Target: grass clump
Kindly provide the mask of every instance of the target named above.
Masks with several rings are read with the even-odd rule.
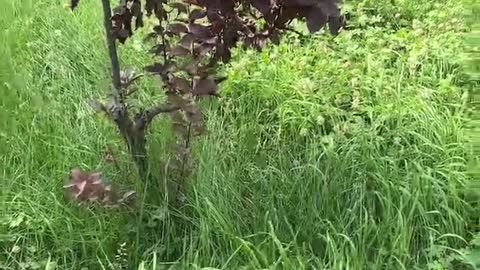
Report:
[[[0,151],[2,184],[0,226],[1,267],[8,269],[82,269],[201,269],[207,267],[222,269],[441,269],[461,267],[461,250],[470,238],[471,213],[479,210],[469,206],[463,195],[471,176],[467,169],[469,158],[467,122],[468,94],[474,87],[464,72],[459,52],[465,50],[460,35],[467,30],[461,16],[464,7],[453,1],[400,1],[394,4],[355,1],[347,3],[351,28],[334,38],[321,35],[311,38],[290,37],[277,46],[258,53],[237,49],[234,62],[224,69],[229,76],[222,90],[222,99],[206,104],[211,134],[195,146],[196,169],[187,199],[187,208],[181,211],[167,209],[155,182],[141,187],[113,125],[94,115],[85,103],[90,98],[104,94],[109,76],[100,20],[99,2],[85,1],[74,15],[64,9],[62,1],[23,1],[9,2],[0,17],[6,30],[1,33],[1,48]],[[146,199],[142,207],[131,212],[78,209],[62,200],[61,186],[69,169],[76,166],[106,171],[111,181],[137,187]],[[143,53],[140,36],[120,49],[124,64],[140,68],[150,61]],[[152,131],[151,153],[163,160],[165,147],[157,142],[165,133],[160,120]],[[102,160],[104,149],[111,149],[125,169],[120,172]],[[149,94],[156,94],[153,79],[142,85],[148,89],[143,100],[153,101]],[[14,17],[24,18],[20,25]]]

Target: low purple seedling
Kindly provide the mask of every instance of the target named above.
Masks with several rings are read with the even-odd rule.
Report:
[[[83,171],[77,168],[76,168],[71,171],[69,179],[67,183],[63,187],[65,190],[68,197],[82,205],[97,203],[103,206],[113,208],[130,205],[133,202],[135,191],[129,191],[122,194],[118,190],[110,184],[104,183],[101,172],[95,172]]]

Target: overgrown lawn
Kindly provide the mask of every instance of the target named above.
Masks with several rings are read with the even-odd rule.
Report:
[[[279,44],[260,53],[237,49],[234,62],[222,69],[229,78],[222,86],[222,98],[205,102],[210,133],[195,144],[195,168],[184,210],[167,209],[165,187],[170,179],[164,179],[161,172],[169,156],[168,147],[162,137],[170,137],[164,118],[151,129],[150,152],[153,157],[152,168],[161,181],[157,183],[140,183],[120,138],[109,121],[89,108],[88,99],[105,97],[109,81],[109,64],[105,50],[99,1],[86,1],[72,14],[60,0],[16,0],[3,2],[0,14],[0,194],[0,269],[185,269],[295,269],[450,269],[468,269],[463,255],[474,229],[478,227],[478,194],[472,191],[473,176],[468,169],[473,159],[469,139],[469,93],[476,87],[463,68],[463,34],[468,30],[463,19],[465,8],[456,1],[399,1],[380,3],[376,1],[348,1],[346,11],[350,13],[349,29],[334,38],[324,34],[308,37],[290,35]],[[84,209],[66,202],[61,188],[71,167],[104,171],[110,181],[135,189],[142,204],[134,210]],[[122,64],[139,69],[151,62],[140,34],[121,49]],[[157,80],[150,77],[140,85],[139,99],[146,104],[163,99]],[[105,151],[113,153],[122,170],[104,161]]]

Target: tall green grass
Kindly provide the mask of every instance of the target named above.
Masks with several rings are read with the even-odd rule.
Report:
[[[113,269],[325,269],[440,269],[434,267],[460,267],[460,250],[471,237],[468,230],[472,209],[464,198],[469,154],[465,127],[468,90],[472,88],[463,69],[459,53],[465,49],[460,36],[466,29],[462,20],[463,7],[452,1],[399,1],[395,4],[358,1],[347,3],[353,29],[335,38],[323,35],[305,39],[291,36],[280,45],[258,53],[236,50],[234,61],[223,69],[230,76],[221,89],[224,97],[204,103],[211,133],[195,144],[195,167],[184,210],[167,209],[162,183],[141,184],[112,123],[91,111],[87,105],[88,99],[104,97],[110,81],[98,1],[83,1],[74,14],[64,7],[63,1],[5,1],[1,12],[0,91],[0,153],[1,163],[0,268],[11,269]],[[104,170],[109,180],[136,189],[143,204],[132,212],[79,208],[64,201],[61,187],[71,167]],[[123,65],[140,68],[150,61],[139,34],[120,50]],[[151,131],[150,150],[155,164],[168,159],[164,137],[169,137],[168,127],[162,118]],[[138,96],[140,102],[155,102],[163,98],[154,78],[150,78],[140,85],[145,91]],[[111,148],[122,167],[121,172],[102,161],[102,152]],[[159,176],[162,168],[153,166]]]

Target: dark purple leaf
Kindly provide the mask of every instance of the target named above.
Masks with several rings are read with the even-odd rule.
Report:
[[[259,51],[260,51],[266,46],[268,37],[265,35],[258,35],[254,40],[254,44],[256,49]]]
[[[152,33],[148,33],[146,36],[145,35],[144,42],[147,42],[158,36],[158,34],[154,32],[150,32]]]
[[[272,42],[273,44],[278,45],[280,42],[280,33],[279,31],[275,29],[274,31],[273,29],[273,31],[269,33],[269,38]]]
[[[157,44],[159,45],[155,45],[152,49],[151,48],[149,52],[157,55],[162,55],[165,49],[166,48],[164,44]]]
[[[112,20],[116,21],[120,21],[125,20],[125,16],[127,15],[127,7],[124,5],[120,5],[115,7],[114,6],[113,11]]]
[[[223,17],[214,10],[210,9],[207,9],[207,17],[210,22],[214,22],[223,21]]]
[[[204,74],[206,74],[208,70],[206,70],[208,69],[200,64],[201,58],[197,58],[182,67],[182,70],[186,71],[188,74],[193,75],[197,75],[201,77],[205,77]]]
[[[307,27],[310,32],[310,33],[314,33],[318,31],[323,27],[324,27],[327,22],[327,18],[328,19],[327,15],[323,14],[321,9],[317,7],[312,7],[307,11],[305,15],[307,24]]]
[[[199,9],[195,9],[190,12],[189,19],[190,21],[194,21],[205,17],[207,13],[204,11]]]
[[[155,32],[156,33],[159,35],[160,35],[164,32],[164,28],[160,25],[157,25],[153,27],[153,29]]]
[[[199,38],[203,38],[210,37],[211,35],[210,29],[206,26],[198,24],[192,23],[188,24],[189,32]]]
[[[175,34],[185,33],[189,31],[188,30],[186,26],[184,24],[180,23],[172,23],[167,26],[167,30]]]
[[[345,20],[343,16],[339,16],[341,17],[330,17],[328,22],[329,26],[329,29],[332,35],[338,35],[339,31],[343,26],[344,28]]]
[[[197,40],[193,34],[188,33],[184,35],[183,35],[180,41],[179,40],[179,44],[183,47],[188,49],[191,48],[193,43]]]
[[[215,82],[217,85],[221,83],[227,79],[227,78],[225,75],[224,77],[220,77],[215,79]]]
[[[271,7],[272,5],[271,0],[253,0],[252,2],[251,0],[251,5],[257,9],[260,13],[265,16],[271,13]]]
[[[141,4],[139,0],[136,1],[135,0],[131,6],[130,11],[133,16],[138,17],[142,15],[141,6]]]
[[[187,49],[181,46],[176,46],[172,48],[171,48],[168,55],[176,57],[177,56],[185,56],[191,54],[190,50]]]
[[[172,3],[168,4],[173,8],[178,10],[178,13],[187,13],[187,8],[185,4],[177,2]]]
[[[231,52],[229,47],[224,45],[225,44],[221,44],[216,47],[216,53],[217,57],[219,57],[224,63],[229,62],[231,58]],[[233,42],[232,44],[234,44]]]
[[[340,11],[338,7],[337,1],[321,1],[318,3],[318,7],[320,7],[323,13],[327,15],[328,16],[336,16],[340,14]]]
[[[147,11],[147,16],[151,16],[154,12],[156,16],[158,19],[163,18],[164,12],[162,2],[163,4],[163,0],[146,0],[145,7],[146,13]]]
[[[121,43],[124,43],[126,39],[130,36],[130,32],[126,29],[120,29],[118,32],[117,31],[115,36],[117,40],[118,39]]]
[[[140,0],[135,0],[132,5],[130,9],[130,11],[131,15],[135,16],[135,29],[139,29],[139,28],[144,26],[143,19],[143,14]]]
[[[167,64],[155,63],[155,64],[145,67],[145,69],[147,72],[161,74],[165,74],[170,71],[173,66],[172,64]]]
[[[138,29],[144,26],[143,18],[143,14],[140,14],[140,15],[136,17],[135,26],[136,29]]]
[[[207,40],[203,40],[202,44],[203,42],[203,44],[216,45],[219,43],[219,38],[218,36],[214,36],[214,37],[206,39]]]
[[[289,7],[290,6],[314,6],[320,2],[317,0],[284,0],[284,2],[285,6]],[[324,0],[323,0],[321,1],[326,1]]]
[[[70,6],[72,10],[76,8],[78,5],[80,0],[71,0]]]
[[[215,46],[212,44],[205,43],[199,46],[200,47],[195,48],[194,53],[195,51],[195,55],[199,56],[203,56],[210,52]]]
[[[298,17],[300,9],[297,7],[284,7],[282,10],[282,11],[278,17],[275,22],[275,25],[278,27],[284,27],[285,24],[297,17]]]

